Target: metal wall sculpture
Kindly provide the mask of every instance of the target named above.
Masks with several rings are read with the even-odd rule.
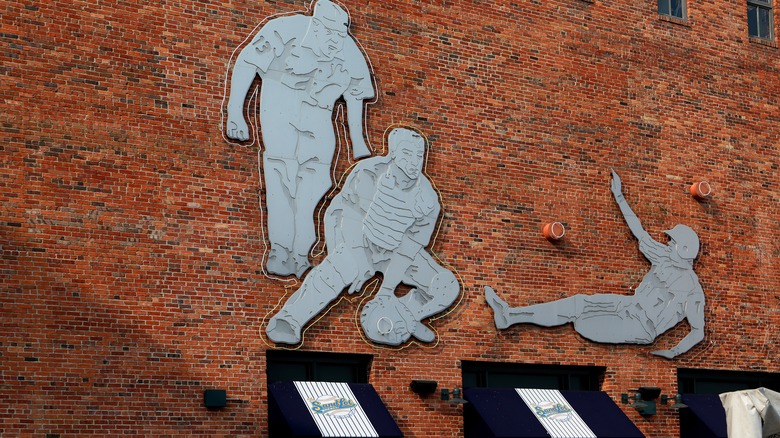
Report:
[[[639,249],[652,265],[633,295],[603,294],[587,295],[579,294],[552,302],[520,307],[510,307],[489,287],[485,287],[486,299],[493,310],[496,327],[502,329],[521,323],[529,323],[547,327],[573,323],[575,330],[586,338],[596,342],[617,343],[650,344],[660,335],[687,318],[691,331],[675,346],[668,350],[653,351],[653,354],[671,359],[686,352],[704,338],[704,293],[692,266],[699,250],[699,240],[697,234],[690,228],[684,225],[677,225],[666,233],[670,239],[668,244],[663,244],[652,239],[644,229],[622,194],[622,184],[618,175],[612,171],[612,192],[630,230],[639,242]]]
[[[283,276],[295,274],[299,279],[310,266],[308,255],[315,241],[314,210],[322,198],[332,186],[331,168],[336,146],[332,117],[336,101],[343,97],[346,103],[348,124],[353,153],[356,159],[371,155],[363,136],[364,101],[374,97],[374,88],[367,59],[349,32],[349,15],[342,7],[328,0],[319,0],[314,3],[312,15],[297,14],[275,18],[264,24],[246,47],[239,54],[232,71],[227,112],[226,134],[230,138],[243,141],[250,139],[250,131],[243,112],[248,93],[257,76],[261,77],[260,102],[260,121],[264,150],[262,155],[270,249],[266,266],[268,272]]]
[[[426,342],[435,341],[435,333],[421,321],[443,311],[455,301],[460,292],[460,286],[454,274],[437,263],[426,250],[435,229],[440,210],[438,195],[422,171],[425,156],[426,140],[418,133],[410,129],[396,128],[388,136],[389,154],[363,160],[352,169],[343,187],[327,208],[324,221],[327,257],[308,273],[299,289],[291,295],[282,308],[270,320],[266,330],[268,337],[276,343],[293,344],[301,342],[301,329],[346,288],[350,294],[360,290],[366,282],[380,272],[383,278],[379,291],[373,299],[365,305],[361,314],[361,323],[367,337],[375,342],[390,345],[399,345],[411,338]],[[401,282],[414,288],[399,299],[394,292]]]

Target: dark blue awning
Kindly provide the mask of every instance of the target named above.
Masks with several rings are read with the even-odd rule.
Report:
[[[718,394],[682,394],[682,403],[688,405],[688,408],[680,409],[680,434],[681,438],[727,438],[727,427],[725,410],[720,399]]]
[[[313,416],[319,414],[313,413],[311,404],[306,402],[293,382],[276,382],[269,385],[269,431],[271,437],[321,437],[325,436],[318,427]],[[356,404],[367,416],[377,435],[357,435],[360,436],[373,436],[393,438],[404,436],[400,430],[372,385],[368,384],[351,384],[346,384],[354,395]],[[338,409],[340,414],[354,408],[349,400],[332,403],[346,405],[348,409]],[[352,415],[347,412],[344,418]]]
[[[533,437],[546,438],[550,436],[535,415],[529,408],[514,388],[469,388],[464,391],[464,397],[469,403],[464,406],[464,426],[466,438],[518,437],[529,438]],[[595,391],[560,391],[566,400],[597,437],[628,438],[643,438],[645,437],[606,393]]]

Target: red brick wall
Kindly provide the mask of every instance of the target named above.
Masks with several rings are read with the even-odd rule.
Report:
[[[418,127],[432,140],[427,172],[440,191],[444,212],[432,250],[460,276],[465,294],[451,312],[431,324],[440,334],[436,345],[391,349],[366,344],[354,319],[361,299],[343,300],[306,332],[303,350],[373,353],[371,380],[407,436],[458,436],[462,427],[461,408],[416,396],[407,387],[412,378],[435,379],[445,388],[460,386],[460,360],[596,365],[608,368],[603,387],[616,401],[628,388],[646,385],[676,393],[676,367],[780,372],[774,346],[778,341],[778,241],[780,206],[777,171],[780,130],[780,53],[776,47],[748,41],[744,2],[689,2],[687,26],[659,19],[655,2],[556,0],[492,4],[480,1],[386,2],[347,1],[356,35],[374,66],[379,101],[368,109],[368,137],[379,150],[386,127],[396,124]],[[303,1],[26,2],[0,1],[0,331],[0,436],[68,436],[98,434],[264,436],[267,425],[264,320],[294,284],[265,277],[261,270],[265,250],[258,146],[225,142],[221,130],[225,78],[231,54],[266,16],[305,9]],[[628,293],[649,269],[609,193],[610,167],[621,173],[627,199],[654,239],[679,222],[697,230],[703,246],[695,267],[707,296],[705,340],[674,362],[649,355],[652,350],[671,347],[688,332],[684,322],[649,346],[600,345],[585,340],[569,326],[547,329],[528,325],[497,331],[483,297],[482,286],[491,284],[513,305],[543,302],[578,293]],[[628,408],[628,414],[648,437],[674,436],[678,425],[671,410],[661,407],[658,415],[644,419]],[[203,389],[226,388],[229,396],[247,401],[212,413],[201,406]],[[567,224],[566,239],[554,245],[542,238],[541,225],[553,219]],[[686,188],[700,179],[711,181],[715,197],[703,203],[690,198]],[[338,174],[349,164],[342,149]]]

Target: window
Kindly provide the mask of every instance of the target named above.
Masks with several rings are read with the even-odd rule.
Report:
[[[776,373],[708,370],[679,368],[678,373],[678,387],[680,393],[689,394],[714,394],[763,387],[776,391],[780,391],[780,374]]]
[[[462,371],[463,387],[518,388],[573,390],[581,390],[598,391],[605,371],[605,367],[585,366],[541,365],[529,364],[501,363],[462,361]]]
[[[686,19],[686,13],[685,0],[658,0],[658,13],[661,15],[672,17],[684,20]]]
[[[773,19],[772,0],[747,0],[747,6],[748,20],[749,36],[769,40],[773,39]]]
[[[367,383],[372,355],[327,353],[269,350],[266,354],[267,364],[266,371],[269,384],[276,381],[321,381],[355,383]]]

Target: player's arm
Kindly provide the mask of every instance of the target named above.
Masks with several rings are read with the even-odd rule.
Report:
[[[424,181],[420,182],[427,186],[415,201],[414,208],[420,215],[404,234],[400,244],[394,252],[390,263],[384,274],[385,277],[381,287],[386,291],[393,290],[405,277],[407,269],[411,266],[419,252],[424,251],[430,241],[436,226],[440,210],[437,193]]]
[[[658,256],[664,253],[666,246],[654,240],[642,226],[640,221],[629,205],[622,193],[622,183],[620,178],[614,170],[612,170],[612,176],[611,191],[631,232],[640,243],[639,248],[642,253],[651,261],[655,260]]]
[[[357,45],[348,41],[343,50],[351,79],[349,86],[343,95],[347,109],[347,120],[354,159],[359,159],[370,155],[371,153],[364,139],[364,101],[373,98],[375,94],[372,78],[364,54],[358,49]]]
[[[694,346],[704,339],[704,296],[699,286],[696,292],[690,294],[685,304],[685,316],[690,326],[691,330],[676,346],[668,350],[662,350],[651,352],[655,355],[671,359],[690,350]]]
[[[230,81],[230,92],[228,102],[228,120],[226,128],[226,132],[229,138],[244,141],[249,139],[249,128],[243,114],[243,109],[247,94],[257,74],[263,75],[268,69],[275,58],[282,54],[286,42],[279,28],[280,21],[271,21],[261,28],[257,35],[253,38],[252,42],[241,50],[233,68]]]
[[[440,206],[437,193],[431,188],[423,191],[415,202],[415,208],[420,215],[405,234],[401,244],[397,251],[409,257],[413,257],[422,249],[428,246],[435,231],[440,211]]]

